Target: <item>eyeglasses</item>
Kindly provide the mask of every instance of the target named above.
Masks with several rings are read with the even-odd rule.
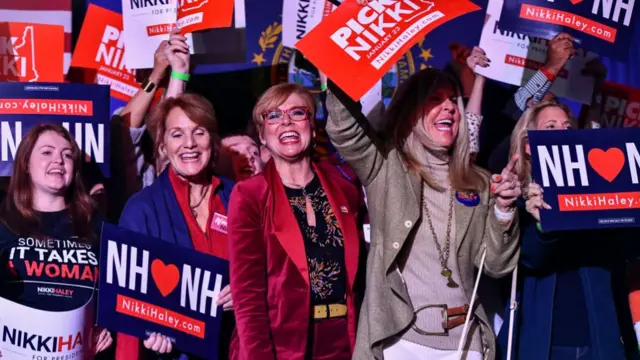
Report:
[[[288,115],[291,121],[304,121],[309,120],[310,116],[310,111],[308,107],[304,106],[296,106],[290,108],[286,110],[276,109],[269,110],[262,113],[263,120],[270,124],[275,124],[282,123],[284,120],[285,114]]]

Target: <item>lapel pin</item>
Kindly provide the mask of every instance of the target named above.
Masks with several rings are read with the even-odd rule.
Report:
[[[346,207],[346,206],[343,205],[340,207],[342,212],[344,213],[348,213],[348,211]]]

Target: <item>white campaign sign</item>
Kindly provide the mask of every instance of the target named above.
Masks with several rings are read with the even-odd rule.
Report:
[[[326,2],[326,0],[284,0],[283,4],[282,23],[282,45],[286,47],[294,48],[295,44],[307,34],[318,24],[322,21]]]
[[[538,65],[542,65],[546,62],[547,46],[547,40],[530,37],[525,35],[501,30],[499,26],[499,21],[504,0],[490,0],[487,9],[487,15],[480,42],[480,47],[484,49],[488,57],[492,61],[491,66],[484,68],[476,67],[476,72],[488,78],[515,85],[523,85],[534,75]],[[578,49],[576,56],[568,62],[563,72],[555,79],[551,91],[554,95],[571,99],[587,104],[591,102],[593,90],[593,78],[580,74],[586,63],[598,55]]]
[[[160,44],[164,40],[168,40],[170,31],[176,23],[177,9],[175,1],[167,1],[166,5],[161,1],[152,2],[143,0],[122,0],[124,42],[126,51],[125,56],[126,67],[130,69],[144,69],[153,67],[153,55]],[[186,34],[188,43],[193,54],[193,46],[191,34]]]
[[[5,299],[0,297],[0,349],[3,359],[55,360],[60,359],[89,360],[94,358],[92,347],[93,310],[94,306],[93,301],[89,301],[84,306],[70,311],[56,312],[38,310]]]

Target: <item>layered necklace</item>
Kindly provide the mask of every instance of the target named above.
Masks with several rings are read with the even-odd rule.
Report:
[[[451,230],[453,214],[454,192],[451,188],[450,193],[447,227],[445,239],[443,247],[441,245],[435,231],[425,196],[423,195],[422,202],[428,225],[435,243],[438,254],[441,267],[441,275],[447,279],[447,287],[452,288],[458,288],[459,286],[453,279],[451,270],[448,265],[448,260],[450,255],[451,235]]]

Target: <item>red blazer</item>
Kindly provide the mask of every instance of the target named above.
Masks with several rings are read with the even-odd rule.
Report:
[[[274,163],[270,160],[263,173],[237,184],[232,193],[229,206],[228,232],[231,287],[239,341],[233,360],[304,360],[307,349],[308,331],[312,325],[311,312],[311,295],[306,254],[302,235]],[[358,214],[361,190],[343,177],[330,163],[314,164],[315,170],[331,204],[343,234],[347,282],[348,330],[352,351],[355,341],[358,311],[363,288],[362,275],[358,271],[365,262],[361,261],[364,251],[358,229],[362,226]]]

